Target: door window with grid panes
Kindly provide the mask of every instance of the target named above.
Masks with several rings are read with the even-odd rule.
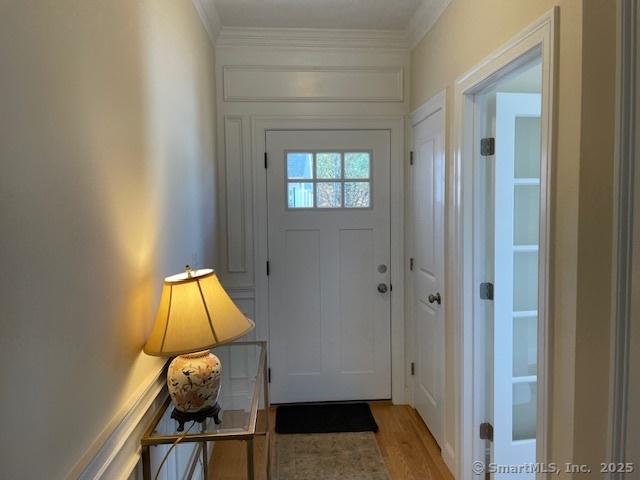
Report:
[[[286,152],[287,193],[286,191],[287,207],[290,209],[335,209],[370,208],[372,184],[371,173],[371,152],[363,151],[343,152]]]

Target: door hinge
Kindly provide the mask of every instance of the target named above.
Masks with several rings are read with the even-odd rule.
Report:
[[[265,150],[264,155],[264,168],[267,169],[268,167],[268,154]]]
[[[495,153],[495,138],[489,137],[491,138],[482,138],[481,141],[480,148],[482,157],[483,156],[493,156]]]
[[[267,377],[268,383],[271,383],[271,368],[268,368],[267,371]]]
[[[266,263],[266,275],[269,276],[270,274],[270,263],[268,260]]]
[[[413,165],[414,163],[414,152],[412,151],[410,151],[409,157],[410,165]]]
[[[488,282],[482,282],[484,283],[480,283],[480,299],[487,300],[493,300],[494,298],[494,286],[492,283]]]
[[[414,269],[414,258],[410,258],[409,265],[410,270],[413,271]]]
[[[488,422],[483,422],[485,423],[481,423],[479,427],[479,431],[480,439],[485,440],[493,441],[493,426]]]
[[[413,362],[411,362],[410,367],[410,372],[413,377],[415,374],[415,363]]]

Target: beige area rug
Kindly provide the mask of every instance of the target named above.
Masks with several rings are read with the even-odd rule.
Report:
[[[360,433],[310,434],[298,434],[276,435],[276,447],[275,480],[390,480],[376,442],[374,432],[362,432]]]

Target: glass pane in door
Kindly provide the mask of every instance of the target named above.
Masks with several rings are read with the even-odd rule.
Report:
[[[536,375],[537,371],[537,316],[521,316],[515,315],[513,321],[513,377],[519,377]]]
[[[514,134],[515,138],[515,178],[539,178],[540,154],[540,116],[517,116],[515,119],[515,130]]]
[[[515,245],[537,245],[539,241],[539,227],[537,221],[530,220],[539,218],[539,185],[534,184],[532,185],[516,185],[514,195],[514,241]]]
[[[314,184],[310,182],[288,182],[287,191],[288,208],[313,208],[314,204],[314,197],[313,193],[314,189]]]
[[[342,196],[341,188],[341,184],[337,182],[317,182],[317,208],[338,208],[342,206],[341,200]]]
[[[536,381],[516,383],[513,386],[513,430],[512,435],[514,441],[518,441],[531,439],[535,439],[536,435],[536,406],[537,388]]]
[[[513,312],[532,311],[537,311],[538,277],[538,256],[537,251],[519,251],[515,250],[513,253]]]

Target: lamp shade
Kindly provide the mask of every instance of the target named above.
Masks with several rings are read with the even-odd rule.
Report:
[[[230,342],[246,334],[254,328],[254,323],[242,314],[223,288],[213,270],[209,269],[190,270],[164,279],[162,293],[154,327],[144,349],[145,354],[159,356],[173,356],[205,350],[221,344]]]

